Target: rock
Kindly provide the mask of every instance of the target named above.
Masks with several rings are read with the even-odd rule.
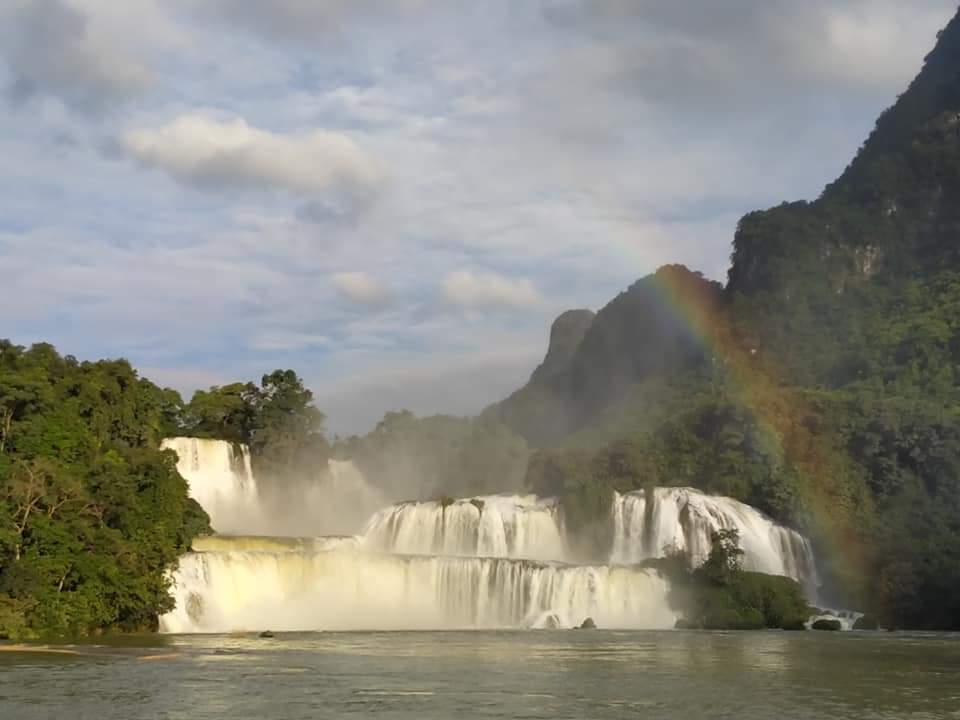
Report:
[[[822,619],[818,619],[813,623],[811,627],[813,630],[834,631],[840,631],[842,628],[842,623],[840,620]]]
[[[579,627],[579,629],[596,629],[597,627],[595,621],[591,617],[587,617],[582,623]]]
[[[853,628],[855,630],[879,630],[879,622],[876,616],[870,614],[866,614],[856,619]]]
[[[276,636],[275,635],[272,631],[266,630],[259,633],[259,637],[262,638],[273,638]]]
[[[781,625],[781,629],[787,631],[803,631],[807,629],[805,622],[802,618],[794,618],[796,619],[784,620]]]
[[[559,619],[556,615],[552,614],[547,616],[543,622],[542,627],[544,629],[559,629],[561,625]]]
[[[560,374],[567,368],[583,338],[593,321],[596,314],[587,309],[567,310],[556,318],[551,327],[548,350],[542,363],[533,371],[532,382],[545,381]]]

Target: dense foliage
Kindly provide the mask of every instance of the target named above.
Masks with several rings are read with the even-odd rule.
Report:
[[[260,475],[277,483],[297,474],[324,468],[330,448],[323,434],[323,415],[312,405],[312,395],[293,371],[279,370],[264,376],[260,386],[239,383],[198,392],[186,406],[175,391],[160,388],[139,376],[126,361],[79,362],[42,344],[25,349],[0,340],[0,638],[79,634],[111,628],[130,629],[154,627],[158,615],[171,608],[166,572],[197,534],[210,532],[209,520],[198,504],[187,496],[187,484],[177,471],[175,454],[159,450],[162,438],[179,435],[214,437],[250,445]]]
[[[74,634],[112,627],[128,629],[153,627],[158,614],[172,607],[164,572],[188,546],[192,537],[208,530],[208,520],[202,509],[187,497],[187,485],[176,471],[174,454],[157,450],[161,439],[176,428],[180,397],[139,377],[126,361],[78,362],[70,357],[60,357],[49,345],[36,345],[27,350],[0,340],[0,638]]]
[[[743,551],[739,546],[739,537],[736,530],[720,530],[712,536],[713,548],[706,560],[698,568],[691,568],[689,558],[682,552],[668,552],[666,557],[647,562],[671,578],[672,603],[682,611],[684,617],[677,625],[688,628],[723,629],[759,629],[766,628],[803,629],[811,610],[798,583],[789,578],[742,570]]]
[[[330,454],[330,447],[324,433],[324,414],[314,406],[312,393],[293,370],[277,370],[262,377],[260,387],[253,383],[237,383],[196,392],[180,418],[181,432],[191,436],[216,438],[250,446],[256,474],[270,484],[281,484],[313,475],[323,468]]]

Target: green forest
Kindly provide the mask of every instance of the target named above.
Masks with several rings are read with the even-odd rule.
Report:
[[[0,339],[0,637],[74,636],[113,629],[126,631],[155,629],[158,615],[172,608],[166,572],[197,536],[211,531],[205,511],[187,495],[187,484],[177,471],[175,453],[159,450],[162,438],[182,434],[219,437],[252,445],[259,471],[272,478],[326,459],[329,450],[322,432],[323,415],[312,406],[312,396],[292,371],[277,371],[264,377],[261,385],[233,385],[199,393],[186,405],[176,392],[141,379],[126,360],[81,362],[42,343],[26,349]]]
[[[820,565],[825,599],[875,614],[887,627],[960,629],[960,15],[943,30],[921,73],[887,112],[842,175],[813,202],[794,202],[746,215],[738,224],[726,286],[675,264],[639,280],[596,313],[570,310],[555,322],[548,354],[527,385],[475,418],[415,417],[407,411],[392,412],[367,436],[329,439],[311,393],[292,370],[277,370],[255,383],[239,383],[197,392],[189,403],[144,379],[124,360],[80,362],[43,344],[26,349],[0,341],[0,636],[18,637],[151,627],[171,603],[164,573],[197,535],[210,531],[208,517],[189,497],[172,453],[158,450],[161,438],[182,433],[249,444],[257,471],[268,483],[317,472],[328,457],[351,458],[376,484],[400,486],[418,498],[524,489],[558,497],[585,560],[603,554],[610,540],[601,529],[615,492],[667,485],[690,486],[740,499],[810,536]],[[687,583],[709,588],[699,623],[716,626],[731,608],[754,624],[796,623],[796,594],[735,570],[735,548],[728,547],[701,570],[686,569]]]

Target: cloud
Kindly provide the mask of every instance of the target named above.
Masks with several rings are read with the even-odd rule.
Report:
[[[151,84],[152,73],[134,58],[125,55],[108,39],[91,32],[90,17],[63,0],[14,0],[13,4],[0,12],[0,55],[6,62],[12,81],[9,90],[14,100],[23,101],[37,95],[55,96],[70,106],[87,111],[99,111],[111,104],[127,100],[140,94]]]
[[[527,309],[541,305],[543,300],[529,279],[525,278],[512,278],[489,273],[474,274],[468,271],[459,271],[448,274],[442,284],[443,297],[449,303],[467,309],[481,310],[486,309]]]
[[[800,4],[792,0],[741,0],[664,3],[656,0],[611,0],[600,2],[565,0],[543,3],[544,18],[555,27],[579,38],[578,52],[561,63],[561,69],[574,66],[575,76],[585,74],[658,103],[712,111],[719,109],[742,110],[743,98],[795,95],[809,88],[840,88],[863,93],[895,91],[912,77],[918,62],[935,41],[934,34],[956,10],[956,0],[936,0],[906,4],[898,0],[809,0]]]
[[[326,335],[305,332],[274,330],[267,329],[252,336],[248,344],[251,349],[263,351],[280,351],[299,350],[327,346],[331,341]]]
[[[162,126],[129,131],[121,138],[122,152],[146,166],[161,170],[182,183],[209,190],[247,189],[264,191],[281,190],[309,197],[330,193],[361,198],[374,193],[384,180],[384,174],[378,162],[345,134],[319,130],[297,135],[283,135],[252,127],[243,119],[219,120],[207,114],[193,113],[179,116]]]
[[[389,298],[389,291],[375,278],[364,272],[343,272],[332,275],[332,282],[342,297],[353,303],[360,305],[374,306],[383,305]]]
[[[276,39],[301,41],[316,40],[318,36],[338,32],[348,22],[361,18],[374,18],[380,15],[395,15],[419,8],[426,3],[421,0],[275,0],[266,3],[261,0],[199,0],[198,9],[202,12],[244,29]]]

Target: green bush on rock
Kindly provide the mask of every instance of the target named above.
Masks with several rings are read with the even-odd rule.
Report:
[[[821,618],[815,621],[811,626],[813,630],[830,631],[838,631],[842,630],[842,624],[840,620],[826,619]]]
[[[799,584],[791,578],[741,570],[741,561],[743,552],[738,546],[739,538],[735,529],[714,533],[711,553],[701,566],[692,571],[686,570],[683,560],[676,554],[649,564],[667,575],[675,587],[673,601],[685,608],[685,616],[676,627],[715,629],[754,629],[771,628],[802,629],[809,614],[809,608]]]

